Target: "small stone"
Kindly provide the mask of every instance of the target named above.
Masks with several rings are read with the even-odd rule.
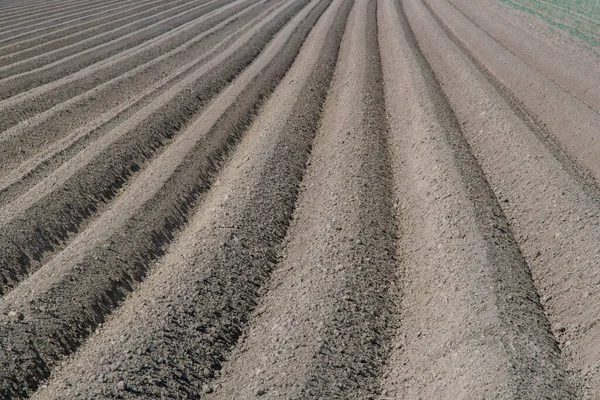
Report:
[[[543,303],[547,303],[550,299],[550,296],[546,295],[541,298],[541,299]]]
[[[123,391],[121,390],[125,390],[126,386],[125,382],[123,381],[119,381],[117,384],[117,389]]]
[[[213,390],[209,385],[205,384],[203,385],[202,386],[202,391],[204,394],[208,394],[213,392]]]
[[[266,394],[266,391],[262,389],[258,389],[260,390],[257,390],[256,395],[258,396],[262,396]]]
[[[11,319],[15,319],[22,320],[24,319],[24,315],[22,313],[15,311],[9,311],[8,313],[8,317]]]

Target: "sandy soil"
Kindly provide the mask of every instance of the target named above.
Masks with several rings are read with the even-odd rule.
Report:
[[[492,0],[102,0],[0,1],[0,338],[0,398],[73,399],[109,398],[416,399],[600,399],[600,140],[600,63],[579,44]]]

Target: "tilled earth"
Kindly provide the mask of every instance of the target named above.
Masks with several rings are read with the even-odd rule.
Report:
[[[135,398],[278,399],[600,399],[600,62],[575,43],[533,26],[540,21],[491,0],[0,0],[0,398],[50,399]]]

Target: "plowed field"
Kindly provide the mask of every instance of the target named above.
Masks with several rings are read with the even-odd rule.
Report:
[[[577,44],[533,27],[531,16],[491,0],[0,0],[0,399],[204,398],[209,399],[600,399],[600,61]]]

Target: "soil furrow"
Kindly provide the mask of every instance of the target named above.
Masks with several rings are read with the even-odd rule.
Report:
[[[202,33],[175,49],[116,77],[23,122],[6,131],[0,136],[2,167],[0,177],[10,181],[0,184],[0,193],[3,193],[6,187],[22,171],[29,171],[41,162],[34,161],[41,156],[40,161],[45,164],[48,160],[47,154],[66,151],[76,137],[78,143],[89,135],[96,136],[104,134],[117,117],[122,118],[139,108],[205,63],[209,56],[216,56],[214,47],[221,47],[241,33],[235,29],[244,26],[244,21],[237,20],[249,12],[248,18],[256,15],[255,6],[260,6],[258,11],[264,7],[260,1],[251,5],[244,1],[234,1],[214,15],[209,15],[199,20],[200,26],[196,29]],[[91,75],[89,79],[90,86],[101,81],[101,76]],[[69,94],[69,84],[63,87]],[[31,106],[29,102],[22,102],[23,106]],[[234,13],[243,11],[242,15]],[[57,95],[62,92],[52,92]]]
[[[9,0],[0,1],[0,9],[7,15],[12,15],[12,13],[17,13],[17,14],[26,12],[29,10],[34,10],[37,8],[44,7],[41,5],[39,0],[27,0],[20,2],[16,3]],[[72,3],[74,0],[58,0],[60,1],[53,2],[51,6],[58,7],[62,6],[65,4]]]
[[[22,196],[0,210],[0,245],[5,250],[0,256],[0,275],[3,281],[3,291],[12,286],[27,274],[37,269],[45,257],[61,248],[97,210],[114,197],[127,180],[176,135],[193,115],[198,112],[222,89],[249,65],[278,30],[303,4],[285,4],[247,32],[229,47],[192,74],[163,93],[148,105],[99,140],[94,142]]]
[[[534,37],[522,29],[511,25],[503,18],[478,2],[470,2],[462,0],[454,0],[449,4],[452,4],[481,29],[485,29],[486,32],[520,58],[596,110],[600,110],[600,90],[590,90],[595,87],[600,87],[600,67],[596,64],[585,62],[580,57],[576,59],[557,51]]]
[[[516,110],[548,146],[574,174],[574,178],[580,180],[594,191],[600,193],[598,186],[600,181],[600,144],[597,139],[598,126],[600,126],[600,113],[586,104],[543,74],[533,68],[476,26],[454,8],[448,7],[448,2],[439,2],[432,11],[436,17],[440,19],[440,24],[448,30],[451,36],[492,80]],[[559,109],[570,117],[564,119],[564,114],[555,112]]]
[[[516,28],[517,28],[526,35],[524,41],[530,36],[548,46],[552,49],[553,53],[552,57],[557,57],[559,64],[563,62],[562,60],[568,58],[576,60],[580,63],[577,68],[588,67],[591,71],[598,69],[598,56],[590,46],[585,42],[571,33],[565,31],[559,30],[552,26],[541,21],[539,17],[517,9],[505,3],[494,0],[478,0],[479,3],[495,15],[494,20],[505,21],[507,31]]]
[[[57,13],[67,13],[69,9],[75,5],[79,5],[81,7],[81,0],[72,0],[70,1],[59,1],[42,4],[39,3],[33,4],[28,8],[26,2],[19,2],[19,4],[26,7],[17,7],[11,10],[7,9],[3,11],[2,17],[0,19],[2,21],[14,21],[23,18],[31,17],[37,14],[43,14],[47,16],[52,16]],[[94,0],[86,3],[91,7],[103,1],[101,0]]]
[[[104,84],[118,79],[141,68],[154,66],[166,55],[174,56],[197,44],[199,39],[214,26],[244,7],[245,0],[235,0],[213,10],[194,20],[142,44],[85,68],[69,76],[53,81],[9,99],[0,102],[0,108],[5,116],[0,122],[0,141],[13,140],[30,137],[29,144],[21,146],[21,151],[27,152],[27,148],[36,145],[41,133],[37,127],[49,118],[58,116],[51,108],[58,105],[63,117],[74,110],[68,108],[69,100],[73,101],[86,92],[99,87]],[[101,106],[93,101],[86,100],[78,102],[76,109],[83,111]],[[41,136],[42,140],[51,141],[57,137],[51,129]],[[67,116],[71,119],[77,119],[77,115]],[[18,153],[12,157],[19,157]]]
[[[35,38],[34,40],[20,41],[4,47],[0,50],[0,67],[2,67],[28,59],[51,51],[69,46],[82,41],[93,36],[98,37],[124,25],[137,20],[146,16],[154,15],[158,10],[171,8],[182,0],[175,1],[171,4],[162,0],[155,0],[134,8],[129,6],[127,10],[118,13],[113,10],[109,10],[106,16],[93,21],[89,23],[72,26]]]
[[[600,393],[599,347],[600,328],[597,324],[600,312],[598,305],[600,294],[597,285],[600,281],[599,258],[597,244],[600,240],[598,225],[600,211],[597,199],[591,196],[511,107],[466,54],[452,42],[423,4],[418,1],[406,2],[409,20],[424,53],[435,72],[461,125],[462,130],[498,199],[531,271],[553,331],[572,372],[582,381],[585,398],[594,398],[593,393]]]
[[[52,11],[54,10],[61,14],[68,14],[69,12],[67,8],[68,6],[79,2],[75,1],[67,2],[54,1],[47,4],[48,8],[44,8],[40,7],[36,8],[31,8],[28,10],[24,8],[20,10],[4,11],[0,20],[0,26],[5,30],[5,26],[18,23],[23,23],[19,20],[30,18],[32,20],[36,18],[36,14],[43,15],[42,17],[53,18],[56,13]],[[115,5],[109,0],[98,0],[85,3],[90,7],[94,7],[98,4],[109,5]],[[122,3],[132,3],[132,0],[127,0]]]
[[[264,98],[274,89],[293,61],[303,41],[327,3],[315,0],[286,26],[277,26],[279,32],[254,63],[181,134],[156,161],[149,165],[115,203],[69,246],[48,264],[2,300],[0,310],[17,309],[28,316],[18,324],[6,327],[10,333],[12,350],[20,352],[21,360],[16,361],[5,352],[0,361],[3,365],[4,394],[26,395],[25,383],[32,390],[39,384],[39,380],[48,377],[47,371],[61,357],[73,351],[106,316],[145,275],[152,260],[162,254],[176,231],[186,222],[190,207],[201,193],[206,191],[229,151],[246,129]],[[292,2],[291,8],[295,11],[304,6],[307,2]],[[26,373],[17,368],[19,361],[27,363]],[[31,293],[29,288],[36,286],[36,292]],[[150,393],[155,390],[154,385],[149,385]],[[50,344],[48,337],[54,338]],[[39,305],[45,308],[40,312]]]
[[[337,0],[326,13],[308,37],[298,58],[243,140],[187,229],[149,277],[124,305],[48,384],[48,389],[38,392],[37,398],[59,398],[65,395],[63,381],[69,381],[71,398],[87,398],[97,390],[109,396],[119,393],[117,384],[120,379],[126,382],[125,391],[128,397],[143,396],[151,398],[161,394],[157,384],[164,382],[164,395],[172,398],[178,393],[197,398],[210,391],[207,385],[218,372],[224,356],[235,343],[259,292],[260,285],[264,283],[272,269],[277,247],[283,240],[294,206],[295,200],[317,126],[321,109],[335,64],[337,51],[349,5],[345,1],[340,16],[336,16],[342,1]],[[120,366],[106,380],[98,382],[94,377],[108,375],[100,359],[111,360]],[[115,346],[109,345],[112,334],[117,331],[125,332],[127,339]],[[139,379],[137,372],[141,365],[146,365],[147,380]],[[80,363],[88,364],[90,374],[77,374]],[[157,294],[177,301],[154,302]],[[169,315],[157,324],[156,315]],[[127,349],[135,349],[132,357],[126,358]]]
[[[557,11],[562,12],[570,16],[576,17],[576,19],[581,19],[585,21],[589,21],[597,24],[598,23],[597,19],[593,19],[596,15],[593,14],[598,14],[600,10],[589,9],[582,5],[577,5],[577,8],[574,10],[568,7],[565,7],[555,3],[544,1],[539,0],[534,2],[529,2],[536,4],[541,4],[549,8]]]
[[[394,399],[600,399],[600,205],[600,67],[597,51],[600,33],[592,0],[340,0],[0,0],[0,398],[71,399]]]
[[[83,40],[74,44],[58,49],[9,65],[0,68],[0,83],[4,88],[0,95],[2,100],[32,88],[70,74],[113,55],[145,42],[174,29],[232,1],[230,0],[196,0],[176,7],[169,7],[150,16],[129,23],[121,27],[112,30]]]
[[[550,2],[544,1],[537,1],[538,4],[542,4],[551,9],[555,9],[568,15],[573,17],[577,20],[581,20],[590,22],[594,24],[598,24],[598,19],[594,17],[598,17],[599,10],[588,9],[582,6],[578,6],[578,10],[573,10],[567,7],[563,7],[558,4],[554,4]],[[577,12],[582,11],[584,12]]]
[[[172,86],[192,73],[247,31],[256,19],[274,10],[279,4],[270,5],[271,1],[262,0],[252,5],[242,4],[240,13],[234,14],[179,48],[156,59],[148,66],[141,66],[95,88],[90,92],[79,96],[36,117],[45,117],[45,120],[28,123],[29,132],[20,132],[28,138],[33,137],[40,131],[44,132],[44,137],[32,141],[38,151],[33,157],[27,158],[17,167],[11,169],[9,160],[15,156],[0,151],[3,159],[3,167],[0,180],[0,206],[3,206],[26,191],[90,143],[106,134]],[[49,139],[49,134],[58,131],[68,132],[63,138],[39,148],[39,143]],[[71,122],[71,117],[81,121],[80,116],[87,117],[88,122],[75,129],[78,125]],[[68,111],[73,107],[77,107],[79,111],[76,115]],[[164,77],[165,69],[173,72]],[[15,138],[22,147],[24,140]],[[20,147],[21,154],[27,152],[26,148]],[[82,108],[82,104],[89,104],[88,109]]]
[[[542,308],[528,267],[513,238],[504,215],[477,162],[473,157],[439,85],[419,49],[402,11],[398,13],[392,2],[383,2],[381,36],[385,83],[398,204],[397,218],[400,232],[399,257],[402,261],[402,281],[399,313],[401,322],[383,385],[386,389],[385,396],[408,399],[437,398],[548,398],[563,399],[572,398],[574,389],[570,387],[557,346]]]
[[[391,172],[389,166],[383,92],[377,40],[376,1],[357,1],[351,13],[341,47],[338,65],[332,89],[327,99],[322,124],[317,137],[294,217],[276,273],[252,320],[240,346],[224,366],[221,377],[210,398],[253,398],[263,396],[270,398],[367,398],[377,393],[377,377],[389,349],[391,306],[388,292],[393,284],[395,232],[392,213]]]
[[[54,9],[66,10],[76,4],[81,4],[81,0],[59,0],[51,2],[33,1],[26,1],[18,2],[16,6],[11,9],[6,9],[6,15],[13,16],[13,14],[22,15],[28,15],[28,13],[39,12],[37,13],[46,12],[50,13]],[[89,4],[97,3],[101,0],[92,0],[85,3]]]
[[[13,12],[18,14],[27,12],[31,10],[40,9],[48,5],[47,3],[43,4],[38,0],[27,0],[16,3],[12,1],[8,0],[2,0],[0,3],[0,9],[7,15],[12,15]],[[75,0],[60,0],[51,3],[50,7],[61,7],[65,5],[73,2]]]
[[[60,10],[56,13],[48,13],[44,12],[42,17],[38,18],[19,14],[25,21],[13,24],[17,19],[11,19],[11,25],[3,27],[0,37],[0,43],[7,41],[11,41],[13,38],[31,34],[42,30],[46,30],[50,31],[60,26],[73,22],[67,17],[74,16],[78,16],[106,8],[113,7],[116,2],[96,1],[98,2],[86,4],[90,8],[84,7],[79,4],[74,6],[78,12],[71,14],[66,14],[64,10]],[[91,7],[97,4],[103,4],[98,7]],[[53,14],[58,14],[59,16],[53,18]],[[25,27],[21,27],[17,25],[25,25]]]
[[[20,51],[74,34],[101,25],[115,17],[124,16],[129,13],[133,13],[164,0],[148,0],[142,3],[136,2],[122,4],[117,7],[111,6],[107,10],[100,12],[95,12],[87,16],[76,19],[77,23],[67,24],[68,26],[45,33],[28,38],[15,39],[0,45],[0,55],[4,56],[13,52]]]
[[[134,2],[129,1],[121,3],[116,8],[114,4],[103,2],[102,7],[93,9],[83,13],[78,13],[76,18],[64,20],[64,17],[55,18],[43,23],[35,24],[33,20],[25,18],[25,21],[8,27],[2,28],[3,32],[0,35],[0,49],[4,50],[7,47],[15,47],[17,52],[23,49],[18,46],[21,43],[25,44],[27,40],[43,40],[45,36],[58,35],[67,29],[76,27],[83,24],[91,22],[105,15],[113,14],[122,9],[131,9],[137,6]],[[21,27],[23,24],[26,28]]]
[[[545,9],[539,4],[533,4],[522,1],[518,2],[503,0],[504,3],[508,4],[537,17],[541,20],[566,32],[579,38],[593,47],[597,47],[600,43],[600,31],[599,33],[600,23],[595,19],[591,19],[577,18],[573,16],[556,9]]]

